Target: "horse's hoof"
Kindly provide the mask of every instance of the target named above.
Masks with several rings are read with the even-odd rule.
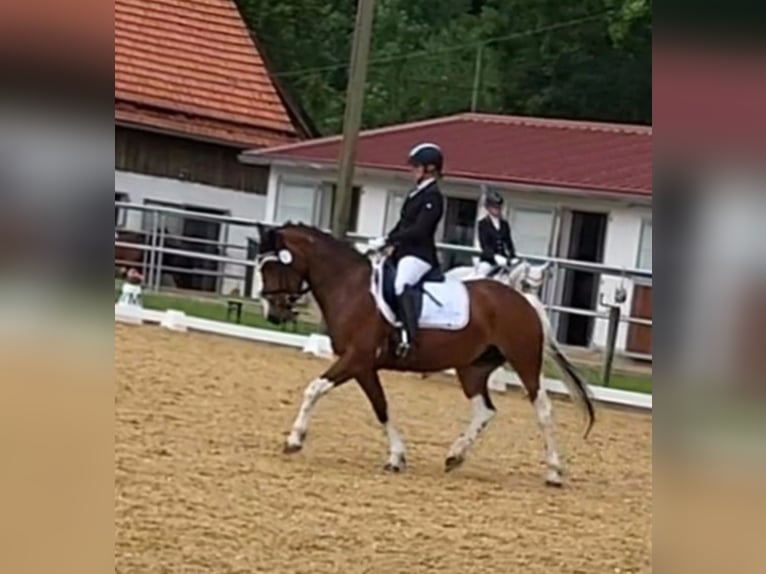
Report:
[[[445,461],[445,472],[449,472],[453,470],[462,465],[465,460],[463,456],[449,456]]]
[[[301,444],[292,444],[285,442],[283,449],[283,454],[293,454],[297,453],[301,451],[303,447]]]
[[[560,474],[551,472],[546,477],[545,484],[550,487],[557,488],[563,488],[563,480]]]
[[[384,467],[384,471],[389,472],[395,473],[399,473],[405,470],[406,464],[406,459],[403,454],[397,463],[387,462]]]

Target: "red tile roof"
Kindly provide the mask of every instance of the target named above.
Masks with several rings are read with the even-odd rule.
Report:
[[[250,147],[273,145],[298,140],[298,135],[233,0],[115,0],[115,118],[118,123],[135,124]]]
[[[493,182],[512,183],[646,196],[652,194],[652,128],[647,126],[613,124],[478,114],[460,114],[443,118],[367,131],[360,134],[356,165],[365,168],[404,171],[407,151],[418,142],[427,141],[438,143],[445,152],[445,177]],[[304,163],[337,163],[340,137],[336,136],[266,149],[248,151],[243,154],[243,160],[263,161],[259,158]]]

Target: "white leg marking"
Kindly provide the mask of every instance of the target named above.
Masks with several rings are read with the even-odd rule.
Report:
[[[262,310],[264,318],[268,318],[269,310],[269,303],[267,299],[263,298],[261,300]]]
[[[301,447],[306,434],[311,413],[319,398],[331,390],[334,386],[332,382],[323,378],[319,378],[312,381],[304,390],[303,399],[300,409],[287,440],[287,445],[291,447],[297,448]]]
[[[546,480],[550,483],[561,484],[562,480],[561,475],[561,465],[555,442],[554,433],[554,426],[552,414],[552,406],[545,390],[541,385],[536,398],[534,404],[538,419],[545,443],[547,471],[546,476]]]
[[[452,445],[448,453],[448,457],[454,457],[460,459],[464,458],[468,450],[478,438],[491,420],[495,416],[495,411],[487,407],[482,396],[478,395],[471,399],[473,414],[472,418],[466,430]]]
[[[405,462],[405,452],[406,448],[403,440],[399,432],[390,420],[384,426],[387,435],[389,440],[389,456],[388,465],[397,469],[403,469]]]

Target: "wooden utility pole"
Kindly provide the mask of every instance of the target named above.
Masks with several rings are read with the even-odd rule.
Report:
[[[335,195],[332,223],[333,234],[340,239],[345,237],[351,226],[350,218],[355,158],[358,135],[360,128],[364,98],[367,68],[374,10],[374,0],[358,0],[356,19],[347,89],[342,140],[339,159],[339,172]]]
[[[472,93],[471,106],[471,111],[475,112],[477,109],[479,98],[481,83],[483,48],[483,44],[480,44],[477,49]]]

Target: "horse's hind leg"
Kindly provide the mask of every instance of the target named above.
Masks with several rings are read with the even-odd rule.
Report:
[[[547,471],[546,472],[546,484],[553,486],[562,486],[563,482],[562,477],[562,470],[554,436],[554,428],[551,403],[544,387],[540,385],[536,396],[532,402],[536,412],[540,428],[545,442]]]
[[[554,428],[551,403],[545,389],[541,384],[541,377],[543,353],[542,344],[537,348],[529,346],[523,351],[508,349],[508,358],[523,384],[530,400],[535,409],[539,426],[545,442],[546,460],[547,469],[546,474],[546,484],[553,486],[562,486],[562,470],[554,436]]]
[[[472,418],[464,433],[454,441],[449,450],[445,463],[445,470],[450,471],[462,464],[470,447],[474,444],[495,414],[496,410],[490,398],[488,388],[488,380],[491,373],[497,368],[498,364],[476,364],[456,370],[465,396],[471,400],[472,406]]]

